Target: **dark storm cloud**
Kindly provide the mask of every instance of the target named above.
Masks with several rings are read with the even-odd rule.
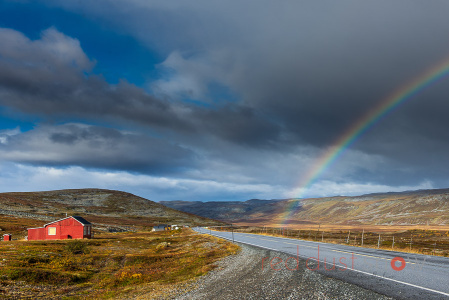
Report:
[[[166,174],[179,172],[194,167],[197,159],[195,154],[189,150],[162,140],[139,134],[123,132],[114,129],[76,124],[68,124],[56,126],[42,126],[24,133],[7,136],[0,145],[0,152],[2,159],[26,164],[53,166],[66,166],[75,165],[90,168],[100,168],[116,170],[125,170],[150,174]]]
[[[276,136],[277,130],[276,125],[266,121],[251,108],[238,105],[231,107],[219,107],[206,111],[199,106],[161,100],[147,94],[144,90],[124,81],[120,82],[116,85],[110,85],[99,76],[86,74],[93,65],[81,48],[77,40],[66,36],[55,29],[49,29],[43,32],[40,40],[32,41],[18,32],[10,29],[0,29],[0,39],[8,41],[0,50],[0,103],[29,114],[43,115],[50,119],[63,119],[67,117],[77,117],[94,120],[102,119],[114,124],[127,122],[131,122],[164,130],[194,134],[200,133],[216,135],[236,143],[259,144]]]
[[[273,122],[269,121],[262,116],[253,108],[236,105],[228,105],[217,110],[199,109],[193,113],[193,117],[201,121],[201,125],[205,130],[218,137],[238,144],[253,147],[273,145],[279,138],[281,128]]]
[[[249,1],[237,4],[197,1],[188,4],[182,1],[174,1],[169,4],[156,1],[135,1],[124,12],[116,2],[112,7],[110,1],[101,1],[85,6],[71,1],[61,4],[73,10],[81,10],[126,31],[169,57],[162,65],[180,74],[158,85],[172,95],[187,94],[193,90],[198,97],[209,81],[218,81],[237,93],[245,106],[281,124],[286,134],[293,138],[292,142],[323,147],[329,145],[340,135],[380,101],[448,56],[448,1],[426,3],[419,1],[300,1],[287,1],[283,5],[269,1]],[[427,124],[436,122],[435,116],[446,109],[448,96],[444,89],[432,99],[419,98],[432,112],[415,119],[412,113],[406,117],[411,125],[404,134],[412,138],[433,135],[438,139],[447,140],[448,136],[440,129],[446,126],[430,128]],[[190,85],[185,87],[182,80],[187,78]],[[173,53],[188,53],[183,58]],[[445,116],[440,122],[447,123]]]
[[[188,127],[187,122],[180,120],[169,104],[152,97],[133,85],[123,81],[116,85],[110,85],[98,76],[85,74],[92,68],[93,64],[87,57],[81,48],[78,40],[65,36],[54,28],[43,31],[41,39],[32,41],[19,32],[9,29],[0,29],[0,39],[4,42],[0,50],[0,103],[30,114],[45,115],[49,117],[77,116],[94,119],[98,118],[122,120],[163,127],[176,127],[180,129]]]
[[[69,144],[73,144],[78,140],[78,136],[74,134],[70,133],[52,133],[49,139],[55,143]]]

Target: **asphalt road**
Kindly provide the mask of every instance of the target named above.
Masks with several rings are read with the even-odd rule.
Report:
[[[336,278],[397,299],[449,299],[449,258],[398,252],[349,246],[284,238],[242,233],[221,232],[203,228],[193,228],[198,232],[208,234],[246,244],[293,255],[287,260],[275,257],[261,257],[261,268],[271,268],[274,273],[282,269],[294,272],[297,268],[297,264],[303,264],[308,268],[330,277]]]

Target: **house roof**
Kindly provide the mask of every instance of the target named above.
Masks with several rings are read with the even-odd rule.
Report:
[[[79,216],[72,216],[72,218],[76,219],[76,220],[85,225],[91,225],[91,223],[83,218]]]
[[[159,224],[161,225],[152,226],[157,228],[164,227],[168,227],[168,225],[164,224]]]
[[[64,220],[71,218],[75,219],[75,220],[84,225],[90,225],[92,224],[83,218],[79,216],[70,216],[68,217],[54,221],[51,222],[44,225],[42,226],[45,227],[48,225]]]

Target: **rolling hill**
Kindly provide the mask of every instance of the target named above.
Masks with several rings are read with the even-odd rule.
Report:
[[[183,211],[197,214],[206,217],[235,223],[261,225],[286,223],[293,224],[313,224],[374,225],[448,225],[449,203],[448,189],[436,189],[391,193],[382,193],[348,197],[342,196],[319,198],[274,200],[259,200],[255,199],[242,202],[237,201],[207,202],[169,201],[160,201],[161,204]]]
[[[11,216],[34,220],[49,221],[59,219],[67,215],[81,215],[100,227],[113,227],[118,230],[126,230],[136,226],[145,227],[160,223],[187,225],[222,224],[220,222],[177,210],[129,193],[119,191],[100,189],[71,189],[54,191],[32,192],[0,193],[0,215]]]

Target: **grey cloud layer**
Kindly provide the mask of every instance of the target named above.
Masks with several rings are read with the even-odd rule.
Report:
[[[123,170],[153,174],[165,174],[176,173],[195,166],[197,158],[193,152],[189,150],[162,140],[139,134],[123,132],[114,129],[76,124],[68,124],[56,126],[42,126],[24,133],[3,134],[3,143],[0,143],[0,157],[5,160],[36,165],[57,166],[67,166],[76,165],[91,168],[98,168]]]
[[[32,41],[19,32],[9,29],[0,29],[0,40],[5,41],[0,50],[0,103],[27,113],[57,117],[72,116],[95,118],[106,118],[133,121],[151,125],[167,127],[176,126],[181,127],[186,126],[185,122],[180,121],[169,105],[146,94],[140,89],[126,82],[121,82],[115,86],[108,85],[101,77],[94,75],[88,76],[84,73],[89,71],[94,64],[87,57],[81,48],[78,40],[69,37],[53,29],[43,31],[41,40]]]
[[[132,35],[169,57],[161,66],[176,72],[173,78],[152,84],[174,97],[183,94],[203,99],[208,83],[217,81],[235,91],[245,105],[282,123],[284,131],[295,136],[295,142],[326,146],[380,101],[448,56],[448,1],[425,3],[418,1],[320,1],[288,1],[282,4],[269,1],[249,1],[237,4],[197,1],[188,4],[182,1],[174,1],[169,4],[158,1],[134,1],[125,12],[118,5],[106,11],[100,9],[112,2],[105,0],[87,6],[92,16],[101,18],[113,26],[124,28]],[[448,140],[447,127],[438,125],[448,123],[448,116],[440,113],[448,111],[447,83],[443,81],[437,93],[419,97],[414,101],[422,104],[409,107],[402,117],[406,125],[400,138],[409,137],[409,142],[417,138],[434,136],[438,140]],[[74,2],[65,2],[66,7],[76,11],[87,8]],[[421,114],[425,110],[429,113]]]
[[[78,41],[63,34],[54,29],[44,31],[40,40],[32,41],[16,31],[4,28],[0,33],[0,39],[9,41],[2,47],[0,61],[0,103],[26,113],[42,115],[47,118],[59,120],[69,117],[75,117],[93,120],[103,120],[115,124],[133,123],[153,127],[157,130],[166,130],[191,134],[216,134],[221,137],[237,143],[244,141],[261,143],[267,138],[275,137],[277,133],[276,125],[259,117],[254,108],[247,107],[235,104],[232,108],[222,107],[215,110],[206,110],[195,105],[188,106],[180,102],[173,102],[156,98],[148,94],[144,90],[124,81],[116,85],[110,85],[102,77],[92,74],[85,74],[93,64],[81,49]],[[262,128],[264,132],[256,132]],[[244,119],[247,126],[243,126]]]
[[[94,74],[95,68],[76,40],[53,29],[44,32],[41,40],[31,41],[19,33],[9,30],[0,31],[0,38],[9,40],[2,47],[0,61],[0,103],[27,113],[43,115],[52,120],[72,116],[88,120],[101,120],[114,126],[132,123],[163,136],[154,149],[163,149],[178,142],[183,145],[179,162],[192,170],[220,178],[230,178],[235,171],[250,181],[269,182],[272,176],[289,182],[284,170],[297,177],[308,169],[319,152],[327,148],[361,116],[390,94],[448,56],[448,1],[349,1],[248,1],[240,3],[201,1],[118,1],[100,0],[87,3],[76,1],[54,1],[54,5],[100,20],[109,26],[130,35],[167,58],[159,66],[159,70],[168,76],[147,83],[153,95],[125,81],[111,86],[100,76]],[[387,117],[352,146],[355,151],[342,159],[343,164],[356,159],[360,166],[335,165],[336,172],[327,174],[337,181],[351,180],[396,185],[407,185],[429,179],[439,187],[448,183],[448,82],[444,80],[420,94]],[[55,131],[50,136],[52,145],[79,145],[83,139],[77,134]],[[227,88],[236,99],[230,102],[215,100],[214,84]],[[196,169],[182,159],[193,153],[200,158],[200,165],[209,167]],[[217,158],[223,174],[211,172],[213,165],[205,162]],[[103,167],[127,169],[113,164],[113,160],[105,160]],[[182,102],[184,96],[197,101],[204,106]],[[315,153],[303,152],[300,158],[294,155],[300,149],[314,149]],[[379,159],[383,162],[378,169],[373,167]],[[273,165],[266,164],[270,157],[274,158]],[[77,159],[69,160],[73,164],[81,164]],[[103,166],[85,162],[84,166]],[[148,144],[143,142],[135,144],[144,147]]]

